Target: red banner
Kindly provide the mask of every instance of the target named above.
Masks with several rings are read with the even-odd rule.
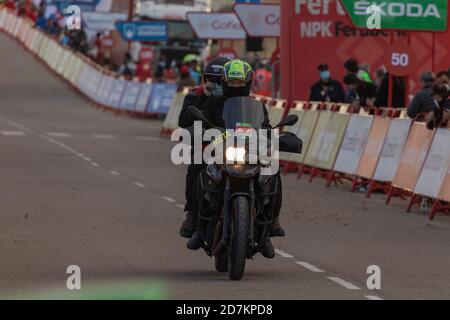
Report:
[[[372,78],[376,70],[383,65],[386,51],[391,39],[391,32],[384,30],[375,30],[357,29],[353,27],[351,22],[338,0],[294,0],[292,1],[281,1],[281,22],[282,90],[283,97],[292,100],[299,99],[303,100],[307,99],[310,86],[319,79],[317,66],[322,63],[328,63],[333,78],[342,82],[345,71],[343,65],[344,61],[350,58],[355,58],[362,64],[369,64]],[[411,34],[410,44],[415,54],[414,64],[411,68],[412,73],[410,90],[414,93],[420,89],[420,83],[418,78],[421,72],[432,69],[432,33],[415,32]],[[450,63],[450,30],[444,33],[437,33],[435,39],[435,71],[448,70]],[[408,32],[393,31],[395,43],[408,43]]]

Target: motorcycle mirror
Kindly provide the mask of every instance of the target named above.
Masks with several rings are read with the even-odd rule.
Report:
[[[275,128],[280,128],[286,126],[291,126],[295,125],[298,121],[298,116],[296,115],[290,114],[292,115],[289,115],[280,122]]]

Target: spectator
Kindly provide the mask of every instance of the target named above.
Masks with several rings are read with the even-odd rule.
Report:
[[[333,102],[345,102],[345,93],[340,82],[331,78],[331,75],[327,64],[322,64],[318,66],[319,76],[320,74],[320,80],[313,85],[310,89],[310,101]]]
[[[44,14],[44,10],[41,10],[39,13],[38,17],[35,23],[35,27],[42,30],[42,31],[46,31],[47,27],[47,19],[46,19]]]
[[[392,79],[393,83],[392,88],[392,97],[391,106],[395,108],[400,108],[404,107],[405,103],[405,94],[406,96],[405,87],[405,82],[404,78],[398,77],[393,76]],[[382,80],[380,85],[377,90],[375,102],[373,103],[375,107],[388,107],[389,85],[389,73],[386,73]]]
[[[255,93],[259,95],[270,97],[272,94],[272,73],[270,67],[270,65],[264,65],[263,63],[259,63],[255,73],[254,90]]]
[[[78,51],[85,55],[87,54],[88,46],[87,41],[87,37],[84,29],[83,28],[79,30],[75,29],[69,31],[69,39],[68,43],[71,48],[75,51]]]
[[[201,72],[200,67],[197,60],[192,60],[190,64],[191,64],[190,71],[191,76],[197,85],[200,85],[201,79]]]
[[[344,78],[344,82],[348,87],[348,92],[346,98],[346,103],[354,104],[357,101],[360,107],[365,107],[369,106],[369,107],[373,106],[373,100],[376,95],[376,88],[374,84],[364,81],[358,78],[356,74],[352,73],[348,73]]]
[[[360,101],[361,99],[359,94],[357,90],[359,81],[356,75],[352,73],[350,73],[345,76],[343,80],[345,85],[347,86],[347,91],[344,102],[350,105],[350,107],[356,110],[359,110],[360,106]]]
[[[170,64],[169,66],[168,64],[164,70],[164,78],[166,82],[175,83],[177,78],[177,74],[175,69],[176,67],[176,62],[174,59]]]
[[[154,74],[153,76],[156,82],[160,82],[163,80],[164,74],[164,70],[166,66],[166,59],[164,55],[161,55],[157,63]]]
[[[178,89],[180,89],[186,87],[195,87],[196,85],[196,83],[194,79],[192,78],[189,67],[185,65],[186,66],[182,66],[180,72],[180,79],[178,85]]]
[[[344,64],[344,68],[346,69],[348,73],[354,74],[361,80],[367,82],[372,83],[372,80],[369,73],[367,71],[360,67],[356,59],[348,59]],[[369,69],[368,65],[366,65],[366,69]]]
[[[379,89],[381,86],[381,84],[383,80],[387,73],[387,71],[385,67],[380,67],[375,73],[375,84]]]
[[[59,43],[64,46],[69,44],[69,31],[67,27],[66,27],[62,33],[60,34]]]
[[[129,52],[127,52],[125,56],[124,61],[121,67],[119,68],[118,72],[123,75],[125,76],[132,77],[134,74],[136,69],[136,65],[132,59],[132,58]]]
[[[450,88],[449,84],[436,82],[433,86],[432,89],[433,98],[435,102],[435,109],[428,114],[426,120],[428,130],[433,130],[438,127],[441,123],[445,123],[450,120],[450,101],[448,98],[450,92]]]
[[[407,113],[409,117],[414,119],[419,113],[430,112],[435,109],[435,102],[432,96],[432,86],[435,80],[434,75],[431,71],[427,71],[422,73],[420,78],[422,85],[422,89],[417,93],[407,109]]]
[[[446,71],[442,71],[438,73],[436,77],[436,83],[449,84],[450,84],[450,74]]]

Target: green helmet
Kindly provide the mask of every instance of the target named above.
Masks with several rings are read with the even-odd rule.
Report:
[[[229,62],[224,65],[224,81],[225,83],[231,80],[242,80],[249,84],[253,79],[253,70],[250,64],[244,61],[236,59]]]

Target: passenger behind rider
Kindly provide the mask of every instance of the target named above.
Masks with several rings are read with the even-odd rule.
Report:
[[[203,76],[203,85],[194,89],[185,97],[179,119],[178,126],[186,129],[194,125],[195,118],[187,110],[187,106],[194,106],[200,110],[203,110],[203,105],[207,100],[224,95],[223,94],[222,82],[223,66],[231,60],[224,57],[218,57],[211,60],[206,67]],[[195,219],[196,215],[192,211],[192,191],[194,188],[194,184],[201,171],[205,168],[205,164],[197,164],[191,163],[188,167],[186,179],[186,190],[185,188],[186,203],[184,211],[187,212],[185,221],[182,224],[179,232],[182,237],[189,238],[194,234],[196,223]]]

